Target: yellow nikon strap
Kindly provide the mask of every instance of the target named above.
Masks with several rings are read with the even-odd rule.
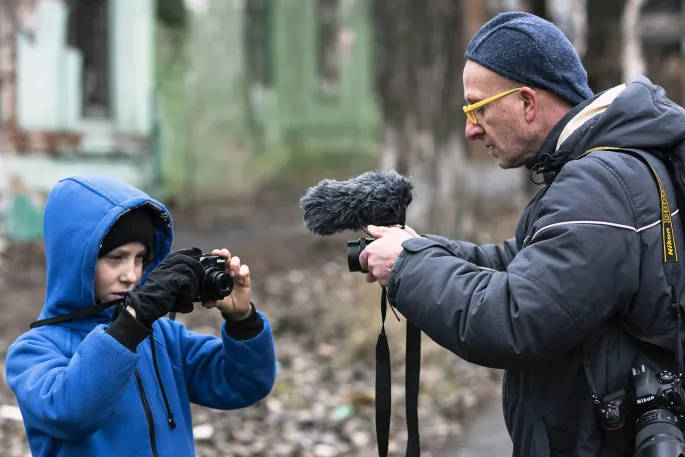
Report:
[[[677,341],[675,351],[676,366],[678,367],[678,379],[682,379],[685,369],[683,357],[683,345],[682,336],[684,332],[678,291],[676,285],[679,279],[680,269],[677,252],[675,235],[673,227],[670,207],[665,189],[658,174],[647,158],[641,151],[623,148],[602,146],[590,149],[578,157],[579,159],[595,151],[602,150],[615,151],[629,154],[647,165],[651,170],[659,188],[661,208],[661,219],[663,254],[665,279],[671,290],[671,311],[676,321],[676,328],[680,337]],[[592,388],[589,367],[589,360],[585,360],[584,364],[591,392]]]
[[[588,150],[578,157],[579,159],[595,151],[602,150],[616,151],[627,153],[637,158],[647,165],[651,170],[659,188],[661,207],[661,220],[664,263],[678,263],[678,257],[670,207],[665,189],[661,180],[657,172],[644,156],[638,152],[630,149],[602,146],[604,147],[596,147]]]

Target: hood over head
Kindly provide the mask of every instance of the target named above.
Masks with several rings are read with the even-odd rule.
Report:
[[[45,319],[74,312],[95,304],[94,283],[97,259],[105,237],[110,229],[121,216],[136,208],[143,206],[149,209],[155,225],[154,242],[154,251],[149,257],[150,261],[142,279],[170,252],[173,236],[171,216],[164,206],[139,189],[114,178],[105,176],[87,176],[63,178],[52,189],[46,203],[44,213],[44,238],[46,254],[46,273],[47,279],[45,303],[39,319]],[[97,324],[111,321],[113,309],[109,309],[61,324],[87,332]]]

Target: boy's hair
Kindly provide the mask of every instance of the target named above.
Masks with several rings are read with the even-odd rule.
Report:
[[[140,242],[147,248],[146,259],[151,257],[154,249],[155,229],[153,220],[147,209],[143,207],[138,207],[121,215],[117,221],[112,226],[104,238],[98,256],[100,257],[125,244],[131,242]]]

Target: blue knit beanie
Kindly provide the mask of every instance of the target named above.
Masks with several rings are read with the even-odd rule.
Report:
[[[562,32],[553,24],[537,16],[521,12],[506,12],[497,15],[483,26],[471,40],[466,50],[465,57],[500,75],[522,83],[550,91],[575,106],[594,95],[588,84],[587,74],[575,49]]]

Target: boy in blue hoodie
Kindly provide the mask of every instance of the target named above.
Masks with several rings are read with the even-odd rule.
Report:
[[[198,259],[202,252],[195,248],[169,253],[172,242],[172,219],[164,206],[136,188],[111,178],[90,177],[61,179],[52,190],[45,205],[44,228],[47,268],[46,300],[40,317],[44,322],[21,335],[9,348],[6,363],[6,377],[18,400],[33,456],[114,456],[195,457],[190,403],[225,410],[247,407],[266,397],[273,387],[276,369],[273,337],[268,320],[251,305],[249,269],[224,249],[211,252],[227,258],[226,268],[234,278],[234,291],[221,301],[203,302],[203,307],[220,309],[224,320],[220,337],[192,333],[182,324],[163,317],[170,312],[190,312],[205,275]]]

